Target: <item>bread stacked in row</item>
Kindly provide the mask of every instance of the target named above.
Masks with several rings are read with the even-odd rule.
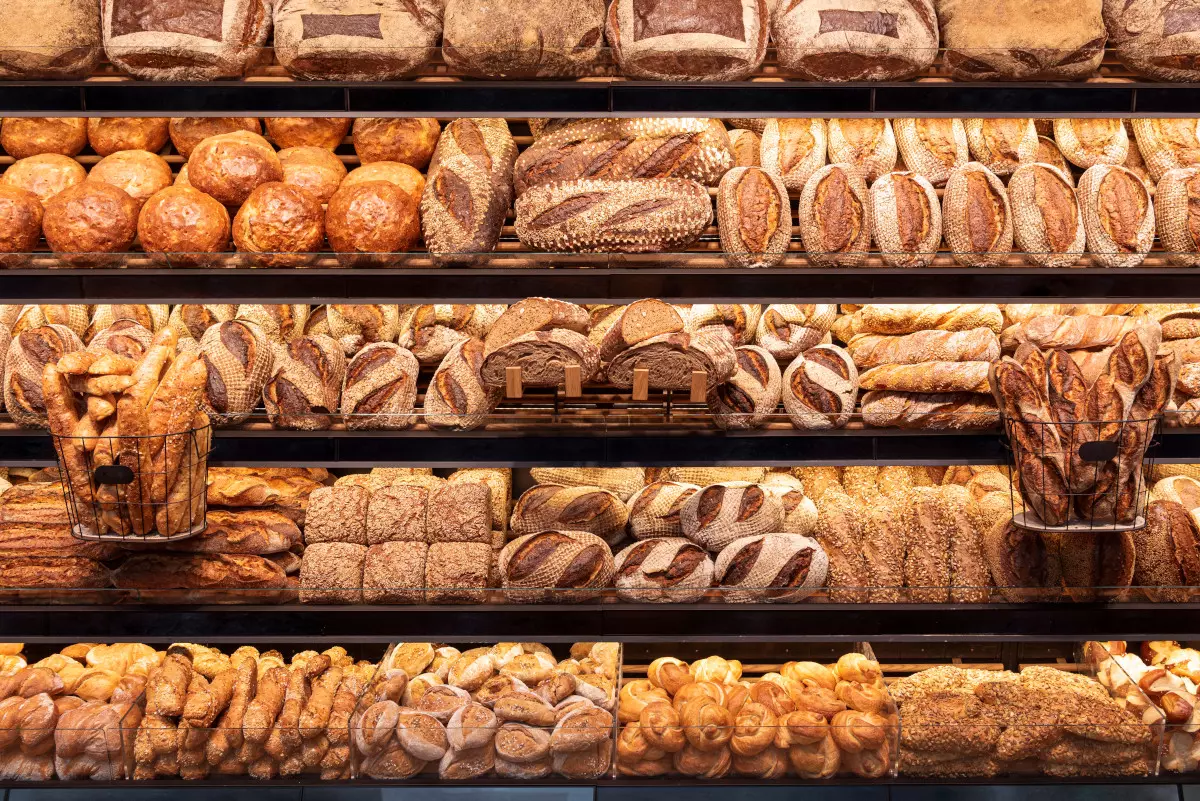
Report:
[[[712,780],[733,776],[761,779],[779,779],[792,774],[806,780],[830,779],[841,774],[876,780],[890,773],[896,760],[897,717],[878,662],[861,653],[851,652],[830,666],[814,662],[790,662],[753,679],[743,676],[743,663],[713,655],[690,664],[672,656],[657,658],[647,667],[647,678],[630,679],[622,686],[618,706],[617,771],[620,776],[643,778],[676,775]]]
[[[528,781],[555,775],[574,780],[595,779],[610,771],[612,763],[614,710],[621,657],[619,643],[575,643],[562,661],[541,643],[505,643],[465,650],[425,643],[398,643],[388,651],[375,681],[362,698],[349,728],[360,773],[375,780],[401,780],[433,772],[442,780],[460,781],[492,776]]]

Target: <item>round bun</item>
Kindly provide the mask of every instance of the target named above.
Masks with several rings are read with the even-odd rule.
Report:
[[[16,160],[46,153],[74,156],[81,152],[87,143],[87,126],[85,118],[4,118],[0,128],[0,147]]]
[[[307,146],[318,147],[333,150],[339,145],[350,131],[352,120],[348,118],[331,118],[266,118],[265,125],[269,137],[280,149]]]
[[[230,236],[230,217],[225,207],[213,198],[191,187],[178,185],[163,189],[147,200],[138,218],[137,229],[143,250],[150,254],[161,254],[155,260],[175,266],[206,266],[215,263],[228,247]]]
[[[207,118],[171,118],[169,124],[169,136],[177,151],[186,159],[190,158],[193,151],[204,139],[218,135],[242,130],[260,134],[262,130],[259,120],[253,117],[209,117]]]
[[[238,206],[245,202],[256,188],[263,184],[283,181],[282,164],[274,150],[263,136],[245,130],[209,137],[197,146],[188,162],[188,179],[192,186],[212,196],[227,206]]]
[[[112,185],[96,181],[85,181],[60,192],[46,205],[43,222],[44,235],[52,250],[59,254],[68,254],[61,257],[65,263],[80,266],[100,266],[112,263],[113,259],[99,254],[127,252],[134,241],[137,227],[138,205],[126,192]]]
[[[409,251],[420,238],[419,205],[400,186],[383,180],[342,186],[329,201],[326,217],[326,226],[331,248],[339,254],[339,261],[345,266],[361,266],[386,263],[388,259],[364,254],[383,254]]]
[[[157,154],[167,143],[169,136],[169,122],[168,118],[144,117],[135,118],[91,118],[87,120],[87,136],[89,144],[96,153],[103,157],[120,151],[133,150],[144,150]]]
[[[286,148],[277,154],[282,165],[285,183],[303,188],[315,197],[322,204],[326,204],[348,174],[341,160],[330,150],[315,146],[298,146]]]
[[[403,190],[412,198],[414,203],[419,204],[425,185],[425,178],[418,170],[406,164],[390,161],[381,161],[362,166],[350,172],[342,183],[342,187],[352,186],[356,184],[377,181],[385,181],[394,184]]]
[[[24,266],[29,260],[28,255],[8,255],[13,254],[28,254],[35,249],[41,237],[43,208],[39,198],[27,190],[0,182],[0,267],[13,268]]]
[[[238,251],[256,254],[270,254],[253,258],[252,265],[266,267],[296,267],[309,263],[324,243],[324,214],[320,203],[308,191],[280,182],[270,182],[257,187],[236,214],[233,223],[233,239]]]
[[[187,164],[182,164],[175,178],[173,186],[190,187],[192,186],[188,177],[188,168]]]
[[[125,190],[138,204],[139,208],[154,194],[172,185],[173,177],[170,166],[162,157],[144,150],[125,150],[106,156],[92,168],[88,176],[90,180],[105,182]]]
[[[440,126],[436,119],[428,118],[360,118],[355,120],[353,127],[353,138],[355,150],[364,164],[379,161],[395,161],[410,165],[418,169],[423,169],[428,166],[440,135]]]
[[[88,177],[84,167],[74,159],[58,154],[43,154],[19,160],[9,167],[0,178],[0,182],[32,192],[45,205],[54,197],[65,189],[83,182]]]

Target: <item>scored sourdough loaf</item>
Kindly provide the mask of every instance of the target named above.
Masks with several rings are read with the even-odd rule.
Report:
[[[351,430],[399,430],[411,427],[417,420],[413,411],[417,393],[417,379],[420,367],[416,359],[409,351],[389,342],[374,342],[362,349],[352,358],[347,366],[341,398],[341,414],[346,427]]]
[[[891,391],[917,393],[946,393],[965,392],[990,393],[988,375],[991,363],[983,361],[935,361],[912,364],[883,364],[867,370],[859,376],[859,387],[865,391]]]
[[[737,366],[734,375],[726,382],[709,391],[706,398],[709,413],[718,427],[724,429],[744,429],[761,427],[767,423],[779,405],[782,388],[780,370],[776,360],[764,349],[752,344],[735,348]]]
[[[778,496],[767,491],[760,485],[747,482],[732,481],[711,485],[692,495],[683,505],[680,516],[684,536],[711,552],[720,551],[738,538],[778,531],[783,520],[782,503]]]
[[[1039,144],[1038,153],[1034,162],[1048,164],[1060,170],[1070,186],[1074,186],[1074,178],[1069,164],[1054,140],[1040,134],[1038,140]],[[1131,151],[1136,153],[1136,146],[1131,145]]]
[[[539,484],[523,493],[515,502],[509,524],[510,536],[515,537],[552,529],[562,529],[574,531],[586,531],[599,537],[610,545],[623,539],[629,512],[625,504],[616,494],[594,486],[579,486],[569,487],[552,484]]]
[[[397,80],[413,73],[430,60],[435,52],[442,26],[442,9],[437,0],[278,0],[274,10],[274,52],[280,64],[293,76],[312,80],[358,81],[380,81]]]
[[[1155,187],[1155,214],[1158,236],[1169,261],[1176,266],[1193,267],[1200,266],[1200,168],[1190,167],[1167,171]]]
[[[268,0],[197,0],[184,4],[151,0],[105,0],[102,4],[103,41],[107,58],[121,69],[143,79],[171,81],[207,81],[239,77],[262,56],[272,23],[272,9]]]
[[[1061,119],[1054,119],[1054,140],[1064,157],[1079,168],[1087,169],[1100,163],[1121,165],[1126,161],[1131,144],[1122,119]]]
[[[978,162],[995,174],[1002,177],[1009,176],[1019,165],[1034,162],[1038,151],[1037,131],[1034,120],[1026,118],[1012,119],[970,118],[965,121],[965,128],[969,150],[973,160]]]
[[[861,169],[853,166],[832,163],[816,171],[806,182],[799,204],[799,227],[805,250],[814,265],[826,267],[856,267],[864,263],[869,253],[872,234],[871,198]]]
[[[398,344],[410,350],[422,366],[431,366],[439,364],[454,345],[469,338],[482,338],[506,309],[503,304],[438,304],[409,307],[401,312]]]
[[[712,221],[712,204],[706,189],[695,181],[672,178],[638,180],[616,180],[588,179],[551,183],[532,188],[516,201],[516,233],[523,244],[536,249],[554,252],[619,252],[636,253],[681,250],[694,242]]]
[[[986,327],[964,331],[925,330],[899,336],[864,334],[854,336],[846,346],[857,368],[863,371],[886,364],[917,364],[925,362],[991,362],[999,359],[1001,355],[1000,341],[995,333]]]
[[[781,0],[772,17],[772,38],[778,50],[780,66],[807,80],[822,81],[896,81],[911,78],[927,69],[937,55],[939,38],[936,15],[931,0]]]
[[[603,0],[502,0],[484,5],[468,0],[447,0],[445,4],[442,55],[451,69],[473,77],[500,79],[520,79],[579,76],[588,74],[598,64],[602,52],[605,5]]]
[[[1138,74],[1162,81],[1195,81],[1200,79],[1196,56],[1200,55],[1200,26],[1196,22],[1197,4],[1192,0],[1103,0],[1103,14],[1108,32],[1108,41],[1121,63]]]
[[[663,480],[650,483],[634,494],[628,501],[630,534],[637,539],[664,537],[683,537],[681,516],[682,508],[692,496],[702,489],[697,485],[677,481]]]
[[[281,305],[245,304],[238,306],[234,315],[235,319],[245,320],[257,324],[273,343],[286,343],[303,335],[309,315],[309,306],[305,304]]]
[[[745,129],[736,128],[728,131],[734,167],[761,167],[761,133]]]
[[[654,537],[628,546],[614,557],[614,582],[618,598],[631,602],[670,603],[691,603],[702,599],[713,583],[714,565],[710,556],[700,547],[681,537]]]
[[[896,167],[898,151],[895,137],[890,121],[886,119],[834,119],[827,120],[827,139],[828,157],[831,163],[850,164],[861,168],[868,184],[873,183],[880,175],[893,171]]]
[[[507,544],[497,557],[498,569],[505,596],[509,601],[530,603],[543,602],[569,603],[586,601],[598,597],[602,589],[611,585],[614,567],[611,549],[603,540],[588,532],[574,531],[545,531],[518,537]]]
[[[1075,191],[1066,175],[1058,169],[1048,164],[1034,163],[1020,166],[1010,178],[1008,190],[1013,218],[1014,240],[1023,257],[1034,264],[1045,267],[1071,267],[1082,257],[1086,244],[1083,214]]]
[[[333,414],[338,410],[340,394],[346,371],[346,359],[341,346],[334,340],[322,334],[293,340],[285,345],[275,345],[274,371],[263,390],[264,407],[273,425],[278,428],[302,430],[319,430],[331,427]]]
[[[785,410],[796,428],[819,430],[845,427],[853,413],[858,390],[858,371],[848,353],[835,345],[820,345],[806,351],[795,359],[784,372],[781,392]]]
[[[84,305],[29,305],[5,308],[19,310],[9,324],[10,331],[14,337],[24,331],[47,325],[61,325],[67,327],[81,339],[85,334],[90,320],[88,307]]]
[[[235,425],[245,421],[259,404],[265,384],[272,372],[274,356],[270,342],[257,324],[244,320],[230,320],[211,326],[199,340],[199,354],[207,369],[207,378],[202,400],[203,409],[216,426]]]
[[[539,483],[554,484],[567,487],[580,486],[598,487],[613,493],[626,502],[645,485],[645,469],[640,467],[630,468],[571,468],[533,467],[530,472],[533,479]]]
[[[767,120],[761,139],[761,166],[770,173],[780,176],[786,188],[795,191],[802,191],[810,177],[826,163],[827,143],[827,133],[825,121],[819,118],[798,119],[785,118]]]
[[[773,304],[766,307],[758,322],[754,342],[765,349],[781,363],[789,363],[801,353],[825,341],[837,314],[837,304]]]
[[[915,172],[892,172],[884,175],[874,182],[870,189],[873,234],[883,260],[890,267],[927,267],[934,261],[942,238],[941,206],[933,185],[928,179]]]
[[[724,173],[734,166],[730,139],[722,123],[716,119],[694,118],[567,119],[564,124],[540,137],[518,157],[514,170],[515,191],[518,196],[535,186],[554,182],[589,178],[614,180],[658,178],[681,178],[694,180],[706,185],[716,185]]]
[[[748,344],[752,341],[761,315],[761,307],[756,304],[693,304],[688,317],[688,330],[694,333],[709,333],[723,337],[736,346]]]
[[[500,401],[502,388],[485,383],[482,374],[485,347],[482,340],[472,337],[453,346],[437,368],[425,393],[422,410],[425,421],[431,428],[446,428],[458,430],[471,430],[485,424],[488,416]]]
[[[605,34],[615,60],[624,77],[649,80],[692,81],[735,81],[743,79],[761,65],[766,53],[770,19],[764,0],[713,0],[681,6],[649,0],[615,0],[609,5]]]
[[[85,349],[76,333],[66,326],[51,324],[22,331],[13,337],[6,353],[3,378],[3,394],[4,406],[15,423],[22,428],[46,428],[48,424],[45,398],[43,392],[43,373],[46,365],[56,363],[64,354]]]
[[[876,391],[863,393],[860,406],[864,424],[875,427],[889,427],[918,430],[975,430],[995,427],[999,421],[998,411],[994,400],[990,396],[972,393],[916,393]]]
[[[815,505],[805,493],[803,482],[798,478],[788,473],[768,473],[761,484],[769,492],[779,497],[783,505],[784,515],[781,532],[809,536],[815,529],[818,515]]]
[[[76,79],[87,77],[99,64],[102,52],[99,4],[93,0],[11,0],[5,7],[5,13],[0,22],[0,80],[19,80]]]
[[[922,175],[935,186],[944,186],[953,171],[963,166],[970,160],[969,147],[963,120],[958,118],[899,118],[892,121],[898,150],[906,169]]]
[[[803,600],[825,586],[829,568],[828,557],[820,544],[812,538],[784,533],[769,533],[736,539],[720,551],[714,567],[715,582],[720,590],[722,600],[729,603],[775,602],[792,603]]]
[[[951,176],[945,188],[942,211],[943,235],[956,261],[965,266],[983,267],[1004,265],[1011,253],[1013,240],[1013,224],[1009,201],[1003,182],[986,167],[978,162],[970,162]]]
[[[1132,172],[1122,167],[1106,164],[1099,164],[1086,170],[1079,182],[1078,192],[1089,251],[1100,266],[1128,268],[1140,265],[1153,245],[1155,229],[1154,208],[1150,192],[1144,183]]]
[[[725,174],[720,182],[717,198],[718,229],[726,263],[735,267],[771,267],[783,262],[792,236],[791,206],[787,191],[780,178],[759,167],[735,167]]]
[[[396,340],[400,331],[400,319],[398,307],[390,304],[362,304],[352,305],[330,304],[326,306],[326,320],[329,336],[340,342],[346,355],[351,356],[368,344],[378,342],[391,342]]]
[[[608,380],[616,387],[625,389],[633,387],[635,369],[643,368],[648,370],[648,385],[652,389],[690,390],[692,373],[699,370],[706,374],[706,386],[709,391],[732,376],[736,368],[736,356],[733,345],[724,337],[706,333],[691,333],[681,332],[651,337],[616,355],[607,366]]]
[[[1192,118],[1183,119],[1173,118],[1138,118],[1130,121],[1134,134],[1138,151],[1144,160],[1146,168],[1155,182],[1159,181],[1167,171],[1183,167],[1200,166],[1200,120]]]

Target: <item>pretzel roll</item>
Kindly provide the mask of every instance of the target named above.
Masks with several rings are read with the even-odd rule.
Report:
[[[1034,163],[1020,166],[1013,174],[1009,183],[1009,196],[1014,223],[1014,236],[1018,249],[1028,261],[1043,267],[1069,267],[1075,264],[1083,253],[1086,242],[1082,212],[1075,192],[1066,176],[1056,168],[1046,164]]]
[[[611,544],[619,541],[624,535],[624,530],[628,517],[628,509],[617,495],[597,487],[567,487],[543,483],[528,490],[515,502],[509,528],[514,536],[532,534],[549,529],[561,529],[573,532],[585,531],[595,535]]]
[[[871,186],[871,205],[874,236],[884,262],[893,267],[929,267],[936,256],[942,233],[941,211],[936,191],[931,183],[921,175],[911,172],[892,172],[881,177]]]
[[[237,307],[235,317],[256,323],[273,343],[286,343],[304,334],[310,308],[306,304],[282,305],[243,304]]]
[[[70,187],[57,194],[47,203],[43,219],[43,232],[50,247],[64,263],[80,267],[99,267],[120,261],[116,254],[128,252],[135,240],[139,207],[136,201],[120,188],[97,181],[86,181]]]
[[[400,328],[398,343],[412,351],[422,366],[438,365],[455,344],[470,338],[483,338],[507,308],[501,304],[437,304],[409,307],[407,314],[401,315]]]
[[[629,502],[629,531],[635,538],[644,539],[659,537],[678,537],[683,535],[681,516],[683,506],[701,488],[693,484],[671,481],[657,481],[649,484],[632,496]]]
[[[1108,267],[1135,267],[1141,264],[1153,244],[1155,227],[1153,202],[1148,188],[1134,173],[1122,167],[1099,163],[1086,171],[1079,181],[1078,193],[1089,252],[1100,265]]]
[[[87,143],[87,123],[85,118],[58,117],[28,118],[4,118],[0,126],[0,145],[6,153],[17,160],[43,154],[55,154],[71,157],[78,155]]]
[[[1160,181],[1168,170],[1200,165],[1200,121],[1195,118],[1169,118],[1147,119],[1138,118],[1130,121],[1135,137],[1138,151],[1143,158],[1147,169],[1155,182]]]
[[[767,423],[779,405],[781,389],[781,378],[778,364],[765,349],[754,346],[743,346],[735,349],[737,360],[737,368],[733,376],[725,383],[719,385],[707,394],[708,409],[718,427],[724,429],[745,429],[759,427]]]
[[[326,117],[299,117],[297,118],[266,118],[264,122],[267,136],[281,149],[301,147],[318,147],[331,151],[337,148],[349,133],[353,121],[348,118]]]
[[[965,266],[998,266],[1003,264],[1011,253],[1013,238],[1013,224],[1008,197],[1004,185],[996,175],[979,162],[970,162],[964,167],[955,171],[947,182],[942,205],[943,235],[956,261]]]
[[[765,491],[761,485],[744,482],[726,482],[708,486],[694,495],[684,504],[680,517],[685,536],[710,551],[719,551],[738,538],[779,530],[782,521],[782,504],[779,498]]]
[[[471,338],[452,346],[435,373],[425,394],[423,412],[426,423],[433,428],[449,428],[459,430],[470,430],[485,424],[488,416],[499,402],[502,394],[502,388],[485,383],[482,374],[484,344],[481,339]]]
[[[192,186],[210,195],[227,206],[238,206],[246,202],[256,188],[267,183],[282,182],[284,177],[282,166],[274,149],[262,136],[243,130],[215,135],[201,141],[195,148],[188,160],[188,179]]]
[[[120,151],[137,150],[159,153],[167,143],[169,136],[169,119],[152,117],[133,117],[129,118],[87,118],[86,128],[88,142],[94,151],[103,158]]]
[[[324,214],[319,201],[305,190],[280,182],[266,182],[258,185],[249,195],[233,219],[232,229],[233,241],[239,251],[250,254],[249,260],[253,266],[268,267],[303,267],[310,263],[325,242]]]
[[[355,305],[329,304],[327,308],[327,322],[330,336],[339,341],[348,357],[368,344],[376,342],[391,342],[397,339],[400,329],[399,307],[388,304],[359,304]]]
[[[805,352],[789,365],[782,378],[782,396],[785,409],[797,428],[818,430],[840,428],[847,424],[854,410],[858,389],[858,372],[849,354],[842,348],[832,345],[820,345]]]
[[[1159,239],[1171,264],[1183,267],[1200,267],[1200,167],[1191,167],[1167,171],[1155,187],[1155,215]]]
[[[323,335],[299,338],[275,347],[274,372],[263,389],[264,405],[273,425],[279,428],[302,430],[316,430],[329,428],[332,423],[331,415],[337,411],[340,393],[346,370],[345,356],[337,342]]]
[[[157,192],[142,205],[137,222],[137,231],[143,250],[157,262],[180,267],[200,267],[216,265],[230,244],[231,222],[228,210],[214,198],[189,186],[176,185]]]
[[[966,130],[961,118],[896,118],[892,123],[899,153],[906,168],[924,177],[935,186],[944,186],[952,173],[966,164],[970,159]]]
[[[797,191],[803,190],[810,177],[826,163],[827,134],[825,121],[818,118],[768,119],[762,134],[761,147],[761,166],[770,173],[779,176],[788,190]]]
[[[1085,170],[1097,164],[1123,165],[1127,158],[1130,144],[1122,119],[1075,118],[1060,118],[1054,120],[1054,140],[1064,157],[1073,164]]]
[[[856,166],[861,169],[868,184],[874,182],[878,177],[895,169],[898,151],[895,136],[889,120],[877,118],[831,119],[827,121],[828,158],[830,162]]]
[[[756,304],[694,304],[691,308],[687,321],[687,331],[714,334],[724,337],[735,347],[752,343],[761,315],[761,307]]]
[[[149,198],[158,192],[171,186],[173,181],[173,177],[170,166],[161,156],[142,150],[128,150],[117,152],[105,157],[90,169],[88,179],[112,185],[122,189],[136,201],[139,210]]]
[[[71,158],[55,154],[43,154],[16,161],[0,176],[0,183],[28,191],[36,196],[44,207],[59,193],[70,187],[83,182],[87,176],[85,168],[77,161]]]
[[[603,540],[587,532],[554,530],[521,536],[507,544],[498,557],[498,569],[506,597],[513,602],[580,602],[598,597],[600,589],[611,584],[614,569],[612,551]]]
[[[871,198],[861,169],[850,165],[831,164],[816,171],[806,183],[799,203],[799,221],[801,237],[809,257],[814,265],[826,267],[860,267],[868,255],[872,236]]]
[[[1032,119],[986,119],[972,118],[965,121],[966,134],[971,157],[997,176],[1008,176],[1021,164],[1032,163],[1036,157],[1038,146],[1036,128]]]
[[[762,534],[734,540],[720,552],[715,563],[715,578],[725,602],[736,603],[763,602],[790,603],[802,600],[824,586],[828,570],[828,560],[823,548],[812,538],[788,534]]]
[[[703,549],[683,538],[652,538],[630,545],[615,556],[615,583],[618,597],[631,602],[688,603],[700,600],[712,584],[714,566],[712,560]]]
[[[781,363],[789,363],[803,352],[821,343],[837,316],[837,307],[833,304],[773,304],[766,307],[759,319],[755,336],[755,344],[763,348]]]
[[[56,363],[64,354],[83,349],[83,345],[76,333],[66,326],[51,324],[24,330],[14,336],[9,344],[4,365],[4,407],[18,426],[25,428],[47,428],[47,416],[42,377],[45,365]]]
[[[283,172],[283,183],[296,186],[308,192],[322,204],[327,204],[339,188],[348,173],[340,158],[324,147],[310,146],[297,146],[284,148],[277,153]]]
[[[13,185],[0,183],[0,268],[18,268],[27,265],[31,259],[30,255],[40,242],[42,228],[43,208],[38,196],[27,190]]]
[[[790,199],[781,178],[759,167],[736,167],[724,175],[720,182],[717,198],[718,229],[726,263],[736,267],[770,267],[783,262],[792,236]]]
[[[413,425],[416,418],[413,409],[416,397],[419,366],[410,352],[389,342],[374,342],[361,349],[347,364],[345,381],[341,399],[341,412],[347,428],[351,430],[401,430]]]

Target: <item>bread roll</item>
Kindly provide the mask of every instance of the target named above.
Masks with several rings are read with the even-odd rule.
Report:
[[[399,307],[387,304],[358,304],[352,305],[330,304],[326,307],[328,335],[340,342],[347,356],[353,355],[367,344],[378,342],[390,342],[396,339],[400,330]]]
[[[17,160],[43,154],[56,154],[71,157],[78,155],[87,144],[87,131],[85,118],[57,117],[38,118],[32,117],[9,117],[0,122],[0,145],[6,153]]]
[[[98,65],[101,57],[100,16],[99,5],[91,0],[70,0],[50,2],[43,0],[14,0],[5,7],[6,15],[0,25],[0,80],[26,80],[80,79],[87,77]]]
[[[805,185],[799,206],[799,226],[805,249],[814,265],[829,267],[852,267],[861,265],[868,256],[872,234],[871,200],[860,168],[839,164],[831,164],[815,172]]]
[[[782,377],[782,397],[785,410],[797,428],[819,430],[845,427],[854,411],[858,388],[858,372],[849,354],[838,346],[822,345],[810,349],[799,356],[789,365]]]
[[[970,158],[966,129],[961,119],[953,118],[899,118],[892,121],[899,154],[906,168],[923,176],[935,186],[943,186],[954,171],[966,165]]]
[[[162,157],[144,150],[125,150],[105,157],[92,168],[88,176],[89,180],[110,184],[122,189],[134,199],[140,211],[143,204],[155,193],[172,186],[173,178],[170,166]]]
[[[188,161],[188,179],[193,187],[210,195],[227,206],[238,206],[247,202],[252,192],[263,184],[282,181],[284,176],[279,158],[268,142],[258,134],[240,130],[231,133],[212,136],[197,144]]]
[[[727,545],[717,557],[714,574],[723,600],[728,603],[772,602],[791,603],[803,600],[824,586],[829,568],[828,558],[822,546],[814,539],[790,534],[770,533],[739,538]]]
[[[1066,176],[1056,168],[1046,164],[1035,163],[1020,166],[1013,174],[1009,183],[1009,196],[1014,222],[1014,236],[1018,249],[1028,261],[1043,267],[1070,267],[1076,263],[1083,253],[1086,242],[1082,212],[1075,192]]]
[[[737,538],[778,531],[783,519],[782,503],[778,497],[766,491],[761,485],[744,482],[726,482],[711,485],[691,496],[682,508],[680,518],[685,537],[713,552],[720,551]]]
[[[55,154],[43,154],[16,161],[0,177],[0,182],[33,193],[44,206],[60,192],[85,180],[87,175],[86,171],[81,164],[72,158]]]
[[[780,178],[757,167],[736,167],[725,174],[721,181],[717,198],[718,228],[726,261],[730,266],[747,267],[769,267],[782,263],[791,240],[791,207],[787,192]]]
[[[141,79],[171,81],[207,81],[240,77],[260,56],[271,29],[272,9],[267,0],[208,0],[186,7],[150,0],[122,0],[104,3],[102,10],[103,41],[108,59],[122,69]]]
[[[170,138],[177,151],[185,160],[190,159],[194,150],[203,140],[213,136],[241,131],[246,131],[258,134],[263,132],[259,118],[249,117],[195,117],[193,118],[171,118],[168,129]]]
[[[1194,59],[1200,48],[1200,30],[1194,22],[1195,5],[1189,1],[1182,4],[1153,0],[1133,0],[1129,2],[1107,0],[1103,4],[1103,16],[1108,32],[1108,42],[1122,64],[1135,73],[1159,81],[1196,81],[1198,76]]]
[[[751,130],[738,128],[728,131],[734,162],[733,167],[762,167],[760,151],[761,147],[761,134]]]
[[[490,385],[483,380],[484,343],[481,339],[471,338],[452,346],[434,374],[424,398],[423,411],[426,423],[433,428],[449,428],[459,430],[471,430],[485,424],[488,416],[499,402],[502,392],[501,387]]]
[[[412,249],[419,241],[421,232],[419,210],[416,200],[396,184],[384,181],[372,181],[341,187],[329,200],[325,216],[325,223],[331,248],[338,254],[339,264],[348,267],[383,266],[392,262],[389,254],[404,253]]]
[[[75,333],[67,326],[51,324],[15,333],[7,350],[4,366],[4,407],[17,425],[24,428],[47,428],[47,415],[42,386],[42,372],[47,364],[56,363],[64,354],[83,349],[83,344]]]
[[[339,397],[346,370],[346,360],[340,345],[329,337],[319,335],[311,337],[303,337],[275,347],[274,372],[263,389],[264,405],[273,425],[278,428],[301,430],[314,430],[330,428],[332,415],[339,407]]]
[[[942,235],[941,209],[935,189],[927,179],[915,172],[893,172],[880,177],[871,187],[871,208],[874,237],[884,263],[892,267],[929,267],[937,254]]]
[[[169,119],[157,117],[131,117],[129,118],[88,118],[87,123],[87,134],[88,142],[93,150],[103,158],[120,151],[141,150],[157,154],[163,149],[169,138]]]
[[[998,176],[1005,177],[1012,174],[1019,165],[1035,161],[1038,148],[1037,131],[1032,119],[969,119],[964,122],[970,153],[973,159]]]
[[[817,2],[784,4],[772,12],[772,35],[778,49],[781,66],[808,81],[896,81],[911,78],[927,69],[933,62],[938,50],[938,30],[932,2],[925,0],[904,3],[893,0],[859,0],[843,1],[821,0]]]
[[[308,192],[322,204],[328,203],[347,175],[347,171],[341,160],[328,149],[315,146],[296,146],[284,149],[277,154],[281,165],[284,183],[301,188]]]
[[[793,191],[802,191],[811,176],[826,163],[827,135],[825,121],[818,118],[798,119],[771,119],[766,122],[761,141],[761,157],[762,167],[771,173],[780,176],[786,188]]]
[[[564,529],[572,531],[586,531],[599,537],[611,545],[623,539],[629,510],[617,495],[597,487],[567,487],[551,484],[540,484],[524,492],[514,505],[509,527],[513,536],[532,534],[549,529]]]
[[[703,549],[682,538],[652,538],[630,545],[615,555],[614,581],[618,597],[625,601],[637,603],[691,603],[701,600],[713,582],[714,563]]]
[[[765,57],[770,20],[763,4],[754,0],[727,0],[721,4],[711,3],[684,8],[661,4],[645,4],[637,0],[617,0],[609,6],[605,34],[622,75],[633,79],[688,81],[739,81],[757,69]]]
[[[837,306],[832,304],[772,304],[763,311],[756,328],[755,343],[765,349],[780,363],[789,363],[801,353],[823,341],[837,314]]]
[[[649,387],[657,389],[690,390],[692,372],[699,371],[706,372],[706,385],[709,390],[729,379],[736,369],[736,353],[727,338],[705,333],[678,333],[656,336],[639,343],[614,357],[607,367],[608,378],[616,387],[627,388],[633,387],[633,370],[640,368],[647,368]]]
[[[341,410],[347,428],[353,430],[391,429],[396,430],[408,428],[416,421],[413,412],[417,389],[416,382],[419,366],[410,352],[389,342],[375,342],[366,346],[351,359],[346,369],[345,385],[342,391]]]
[[[498,567],[506,599],[520,603],[552,602],[559,603],[581,602],[597,597],[601,589],[611,584],[614,567],[611,550],[603,540],[587,532],[565,531],[545,531],[519,537],[507,544],[498,556]]]
[[[879,176],[896,169],[897,145],[891,123],[886,119],[831,119],[827,121],[828,153],[831,163],[849,164],[861,168],[868,184],[873,183]]]
[[[1135,267],[1141,264],[1153,244],[1155,227],[1153,202],[1149,190],[1136,175],[1122,167],[1105,164],[1100,164],[1088,169],[1080,179],[1078,192],[1087,239],[1088,250],[1099,265],[1107,267]]]
[[[136,234],[138,214],[138,203],[124,191],[109,184],[93,181],[86,181],[68,188],[54,196],[46,206],[43,222],[43,232],[50,247],[64,263],[81,267],[99,267],[120,261],[116,254],[128,252],[133,244]]]
[[[438,3],[427,0],[409,4],[399,0],[340,2],[328,0],[288,0],[277,5],[274,14],[275,33],[274,44],[278,60],[293,76],[315,80],[358,81],[397,80],[416,71],[432,57],[441,27],[442,9]]]
[[[216,426],[242,423],[258,405],[265,384],[272,371],[274,359],[270,341],[256,324],[243,320],[230,320],[212,326],[205,331],[199,341],[200,356],[207,369],[207,381],[203,397],[204,410]]]
[[[324,218],[320,202],[304,189],[280,182],[262,183],[250,193],[234,218],[232,226],[233,241],[239,252],[250,254],[247,258],[253,266],[270,267],[301,267],[310,263],[325,242]]]
[[[18,268],[27,265],[41,238],[43,208],[39,198],[31,192],[13,185],[0,182],[0,268]]]
[[[681,515],[682,507],[701,488],[697,485],[673,481],[656,481],[647,485],[629,499],[629,527],[631,535],[639,540],[657,537],[683,537]]]
[[[891,427],[915,430],[975,430],[995,427],[1000,420],[994,399],[988,396],[971,393],[914,393],[881,391],[864,393],[861,402],[862,419],[865,424],[877,427]]]
[[[719,385],[707,394],[707,403],[709,412],[718,427],[724,429],[737,429],[756,428],[765,425],[776,411],[780,401],[781,391],[780,369],[775,359],[765,350],[757,346],[749,345],[736,348],[737,369],[727,383]]]
[[[1200,168],[1190,167],[1167,171],[1155,187],[1155,213],[1158,235],[1164,251],[1172,264],[1183,267],[1200,266]]]
[[[599,62],[602,50],[605,7],[603,0],[570,0],[564,3],[553,0],[506,0],[483,7],[468,0],[448,0],[445,5],[442,55],[451,69],[474,77],[512,80],[588,75]]]
[[[1067,119],[1054,119],[1054,138],[1063,155],[1073,164],[1085,170],[1097,164],[1123,165],[1127,157],[1130,144],[1122,119]]]
[[[1009,202],[1004,185],[998,177],[978,162],[971,162],[953,174],[947,183],[943,198],[942,219],[944,237],[956,261],[965,266],[998,266],[1004,264],[1012,250],[1013,224]]]
[[[432,118],[376,118],[362,117],[355,120],[353,126],[353,139],[355,150],[363,164],[381,161],[388,161],[406,164],[422,171],[429,165],[440,139],[441,129],[437,120]],[[470,126],[451,124],[446,130],[453,132],[461,131],[464,137],[471,137]],[[471,147],[478,144],[488,146],[487,141],[481,143],[471,140],[460,146],[463,152],[474,152]]]

